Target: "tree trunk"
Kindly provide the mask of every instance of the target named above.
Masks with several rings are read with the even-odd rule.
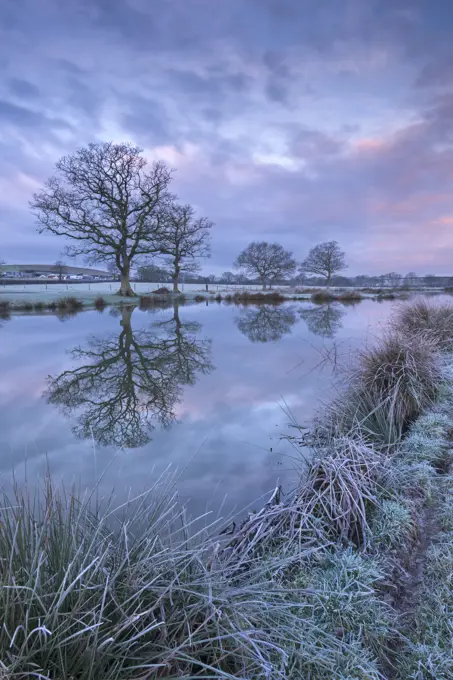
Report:
[[[128,297],[135,297],[136,295],[132,288],[130,284],[130,268],[123,268],[120,275],[120,288],[117,293],[118,295]]]
[[[175,327],[176,335],[179,336],[181,328],[181,323],[179,315],[179,305],[176,299],[173,303],[173,319],[175,323]]]
[[[131,331],[131,317],[133,312],[135,308],[133,305],[121,305],[121,312],[122,316],[121,319],[120,324],[128,335]]]
[[[327,288],[330,288],[331,276],[330,272],[327,277]]]
[[[172,278],[173,284],[173,293],[179,293],[179,287],[178,289],[180,271],[178,267],[176,267],[174,271],[174,274]]]

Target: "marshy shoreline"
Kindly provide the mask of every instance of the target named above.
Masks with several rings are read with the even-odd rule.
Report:
[[[453,547],[453,305],[418,298],[398,306],[383,337],[357,354],[345,377],[345,386],[313,424],[310,434],[293,437],[294,446],[312,451],[296,489],[285,493],[278,487],[265,506],[237,525],[218,520],[201,529],[185,517],[170,483],[161,478],[147,493],[118,508],[55,487],[49,478],[39,499],[17,488],[14,499],[1,499],[0,555],[0,595],[3,599],[4,622],[0,634],[1,663],[4,677],[95,680],[158,678],[268,678],[277,679],[446,680],[452,678],[451,632]]]
[[[108,307],[131,305],[144,309],[174,304],[217,303],[244,305],[265,304],[277,305],[287,302],[310,302],[321,305],[335,302],[347,305],[353,305],[365,300],[372,300],[379,302],[386,300],[406,300],[413,296],[422,294],[434,296],[448,292],[443,290],[431,291],[400,289],[388,289],[296,288],[292,290],[279,289],[262,291],[240,290],[204,291],[204,289],[175,293],[163,286],[151,291],[137,292],[136,296],[126,297],[109,292],[98,292],[79,289],[63,291],[46,290],[28,291],[25,285],[23,291],[11,293],[5,292],[0,293],[0,316],[6,319],[10,314],[37,313],[57,313],[69,315],[84,310],[96,309],[102,311]]]

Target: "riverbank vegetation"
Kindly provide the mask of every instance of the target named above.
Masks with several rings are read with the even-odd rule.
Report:
[[[345,370],[338,393],[307,435],[302,432],[291,441],[305,459],[297,489],[285,494],[278,487],[264,507],[239,523],[198,521],[191,524],[179,507],[171,486],[161,479],[146,493],[120,508],[98,505],[71,492],[55,489],[49,480],[39,501],[16,489],[14,498],[1,499],[0,550],[0,594],[4,619],[0,634],[0,656],[4,677],[71,678],[81,680],[132,678],[220,678],[309,680],[451,680],[452,672],[451,626],[453,545],[451,454],[453,429],[453,306],[418,300],[397,308],[386,334],[361,351]]]

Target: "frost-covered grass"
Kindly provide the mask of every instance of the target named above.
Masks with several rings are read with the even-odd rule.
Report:
[[[444,351],[451,350],[453,346],[453,305],[445,302],[439,304],[431,298],[418,297],[414,302],[402,304],[395,311],[391,323],[397,332],[410,339],[418,336],[425,339],[434,344]]]
[[[372,540],[379,550],[387,549],[401,549],[401,547],[409,544],[416,536],[417,530],[414,518],[414,509],[409,501],[400,499],[396,500],[385,499],[380,503],[379,510],[371,524],[371,532]]]
[[[218,542],[199,535],[188,539],[190,527],[176,509],[174,497],[159,499],[161,490],[157,485],[146,497],[139,499],[126,511],[108,506],[94,515],[89,504],[74,496],[57,491],[49,483],[43,502],[16,491],[14,499],[1,499],[0,554],[0,607],[3,615],[0,633],[0,658],[5,677],[96,680],[185,677],[224,678],[286,678],[287,668],[297,669],[307,664],[334,678],[336,661],[342,652],[343,642],[323,629],[306,602],[306,596],[276,577],[290,565],[281,558],[261,555],[258,560],[251,551],[222,553]]]
[[[448,531],[441,532],[427,551],[423,572],[423,581],[416,599],[413,625],[401,654],[398,679],[413,678],[419,680],[451,680],[453,676],[453,647],[452,643],[453,625],[453,541],[451,501],[452,496],[450,491],[444,498],[441,509],[441,519],[444,527],[448,526]]]
[[[428,340],[418,336],[408,339],[395,333],[384,336],[372,346],[358,353],[356,360],[345,376],[347,387],[332,401],[327,410],[327,416],[321,419],[322,427],[334,432],[349,433],[356,431],[361,437],[372,440],[374,444],[381,446],[395,445],[401,438],[406,429],[421,413],[435,402],[443,379],[443,368],[440,355],[436,346]]]

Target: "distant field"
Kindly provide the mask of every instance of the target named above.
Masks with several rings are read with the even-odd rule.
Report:
[[[51,282],[28,283],[20,282],[6,284],[0,280],[0,292],[11,293],[39,293],[46,292],[58,294],[65,293],[69,291],[73,291],[79,295],[83,295],[85,293],[96,292],[100,294],[108,294],[116,291],[119,287],[119,282],[104,282],[70,281],[59,283]],[[249,285],[245,286],[237,285],[215,284],[208,284],[208,290],[212,292],[230,291],[237,290],[261,290],[261,285]],[[151,283],[135,282],[131,284],[134,290],[138,293],[144,293],[156,290],[163,286],[171,289],[171,284],[167,283]],[[206,291],[206,284],[180,284],[180,290],[189,292]],[[284,286],[278,288],[289,288]]]

